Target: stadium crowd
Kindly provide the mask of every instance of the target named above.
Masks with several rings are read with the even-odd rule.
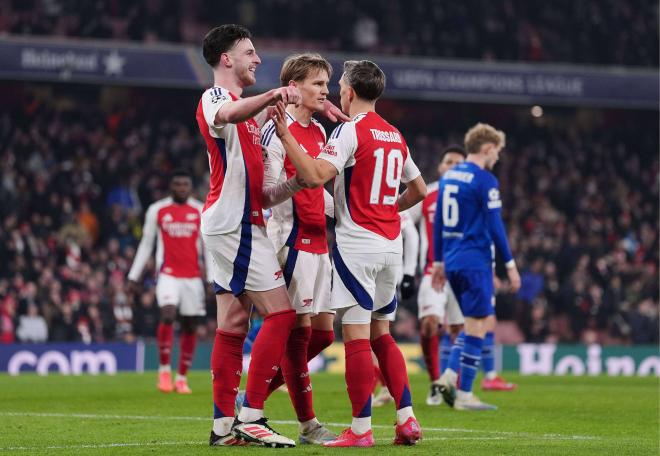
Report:
[[[180,92],[163,99],[157,90],[128,91],[129,96],[104,96],[111,100],[131,99],[131,103],[99,103],[99,94],[77,87],[62,89],[59,94],[34,90],[34,86],[17,84],[7,89],[13,99],[0,110],[0,330],[0,342],[132,340],[136,337],[153,337],[158,323],[153,262],[149,265],[141,291],[135,295],[127,291],[126,275],[140,237],[143,212],[151,202],[167,195],[168,172],[181,165],[193,170],[198,197],[203,197],[207,187],[207,158],[192,121],[197,93]],[[427,181],[432,181],[439,153],[447,143],[460,142],[465,128],[481,115],[507,132],[507,146],[496,171],[501,183],[507,224],[513,250],[523,276],[523,288],[515,295],[508,293],[504,282],[499,292],[497,312],[503,327],[498,335],[500,342],[545,341],[638,344],[658,342],[658,137],[633,133],[657,129],[657,113],[560,109],[541,118],[533,118],[526,109],[520,108],[444,105],[383,101],[382,109],[398,122],[413,146],[413,154]],[[401,339],[417,338],[412,300],[403,304],[394,332]],[[201,338],[213,336],[215,307],[209,294],[208,321],[200,330]],[[420,113],[415,117],[404,114],[408,108]],[[442,124],[442,131],[425,127]]]
[[[245,24],[259,37],[259,47],[310,48],[321,50],[362,51],[408,55],[421,55],[446,58],[618,65],[658,66],[658,3],[651,0],[616,0],[560,1],[525,0],[442,2],[429,0],[410,2],[400,0],[384,2],[379,1],[321,0],[310,1],[276,0],[235,2],[203,0],[154,0],[147,2],[134,2],[126,0],[6,0],[0,3],[0,33],[147,41],[199,43],[205,33],[213,24],[233,22]],[[287,27],[279,26],[286,21]]]

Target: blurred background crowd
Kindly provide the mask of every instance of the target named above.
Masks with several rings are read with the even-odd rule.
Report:
[[[128,293],[126,276],[141,235],[142,218],[149,204],[167,195],[168,172],[181,165],[193,171],[197,197],[203,199],[208,186],[208,161],[193,117],[201,91],[145,89],[17,82],[0,85],[0,323],[0,342],[72,341],[97,342],[153,337],[158,322],[153,261],[147,269],[139,294]],[[570,342],[632,344],[657,343],[659,322],[658,269],[659,204],[658,111],[529,107],[383,99],[378,106],[381,113],[404,133],[427,182],[437,179],[435,171],[441,150],[450,143],[461,143],[464,132],[477,121],[490,122],[507,133],[507,146],[495,171],[501,183],[505,221],[522,276],[523,288],[515,295],[508,292],[505,280],[497,295],[499,342]],[[200,42],[204,32],[217,23],[240,22],[253,29],[259,48],[333,50],[466,59],[644,66],[658,68],[658,3],[645,0],[556,1],[522,0],[446,2],[306,1],[277,0],[237,2],[153,0],[137,3],[121,0],[0,0],[0,33],[133,40],[147,42]],[[393,332],[402,340],[417,338],[415,299],[403,303]],[[212,337],[216,308],[209,292],[207,324],[200,327],[200,336]]]
[[[153,336],[158,319],[153,262],[145,275],[142,292],[134,296],[127,292],[126,275],[141,235],[142,216],[150,203],[167,195],[168,171],[183,165],[194,171],[197,197],[203,198],[208,187],[207,157],[192,118],[198,94],[185,91],[163,99],[157,89],[95,89],[67,86],[56,89],[17,84],[2,95],[14,100],[0,110],[0,143],[3,151],[0,166],[0,258],[0,287],[3,339],[109,341]],[[495,171],[500,180],[510,241],[523,275],[523,287],[515,296],[507,293],[505,280],[498,296],[501,341],[575,341],[609,343],[649,343],[658,341],[658,162],[657,113],[551,108],[541,117],[532,117],[528,108],[390,101],[382,101],[381,112],[407,135],[415,159],[428,181],[436,180],[435,169],[442,147],[460,141],[466,129],[478,120],[495,123],[507,133],[507,147]],[[394,331],[402,339],[416,338],[415,302],[404,302]],[[215,307],[209,295],[209,319],[201,335],[212,334]]]

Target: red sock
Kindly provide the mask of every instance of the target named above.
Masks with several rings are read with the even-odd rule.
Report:
[[[370,342],[371,346],[378,360],[381,369],[385,378],[390,393],[395,400],[397,410],[412,405],[411,396],[406,367],[405,360],[399,348],[390,334],[386,334]]]
[[[181,376],[185,376],[188,370],[192,363],[193,357],[196,344],[196,335],[194,331],[189,333],[187,332],[182,332],[180,335],[180,342],[179,365],[178,372]]]
[[[287,343],[286,351],[282,361],[281,370],[285,378],[291,400],[297,415],[298,421],[303,422],[310,420],[315,417],[312,403],[311,382],[309,375],[307,363],[307,352],[309,341],[311,337],[311,327],[302,327],[293,329]]]
[[[292,329],[296,321],[295,310],[291,309],[272,313],[265,316],[262,326],[253,344],[250,366],[248,372],[246,391],[245,406],[256,409],[263,409],[263,404],[268,394],[268,388],[280,365]]]
[[[378,365],[374,364],[373,366],[374,374],[374,381],[372,391],[376,391],[374,390],[379,382],[382,386],[387,386],[386,383],[385,379]]]
[[[425,362],[431,381],[438,380],[440,376],[439,371],[439,339],[437,335],[429,337],[422,336],[421,343]]]
[[[371,394],[374,381],[374,374],[373,369],[364,368],[372,364],[371,349],[368,339],[356,339],[345,343],[345,347],[346,369],[345,376],[349,398],[352,404],[352,417],[367,417],[371,416]]]
[[[242,370],[243,353],[243,345],[246,335],[245,333],[233,333],[217,330],[211,355],[211,365],[214,409],[214,419],[234,416],[234,403],[240,382]]]
[[[307,351],[308,355],[308,361],[314,358],[319,354],[326,348],[332,344],[334,340],[334,330],[324,330],[312,329],[311,336],[309,344]]]
[[[312,329],[311,336],[307,350],[307,361],[309,361],[316,357],[319,353],[332,344],[334,340],[334,330],[322,330]],[[284,378],[280,369],[269,385],[269,395],[285,383]]]
[[[159,361],[161,366],[170,365],[171,357],[171,353],[173,341],[173,323],[168,323],[160,322],[158,326],[157,333],[157,341],[159,352]]]

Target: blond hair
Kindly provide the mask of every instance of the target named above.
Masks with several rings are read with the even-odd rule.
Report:
[[[469,154],[475,154],[480,152],[482,145],[489,143],[493,144],[497,147],[504,147],[506,143],[506,137],[504,132],[496,129],[491,125],[483,123],[478,123],[468,130],[465,136],[464,140],[466,152]]]
[[[295,81],[299,82],[305,79],[315,71],[325,71],[330,79],[332,75],[332,67],[329,62],[318,53],[305,53],[288,56],[282,67],[280,75],[280,82],[282,86],[288,85],[290,81]]]

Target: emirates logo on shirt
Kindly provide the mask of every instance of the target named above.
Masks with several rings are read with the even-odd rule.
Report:
[[[197,223],[175,222],[166,223],[167,214],[163,219],[162,229],[171,237],[176,238],[188,238],[193,236],[197,232],[198,228]]]
[[[260,130],[254,121],[250,122],[250,121],[245,122],[248,133],[252,136],[253,144],[260,145],[261,143],[261,139]]]
[[[313,299],[304,299],[303,302],[303,307],[311,307],[312,303],[313,303]]]

